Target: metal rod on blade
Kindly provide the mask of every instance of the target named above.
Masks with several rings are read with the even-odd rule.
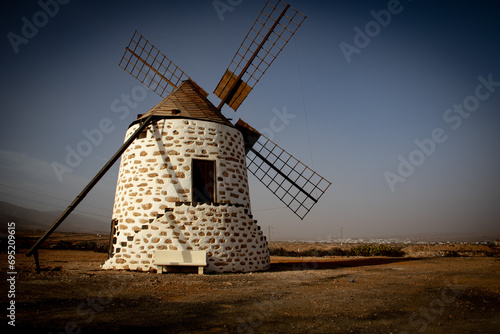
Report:
[[[251,153],[252,152],[262,160],[266,162],[269,167],[270,167],[289,182],[311,199],[316,203],[317,203],[317,199],[316,199],[311,195],[303,189],[285,174],[271,163],[262,155],[259,152],[252,148],[250,148]]]
[[[40,270],[38,260],[38,248],[69,215],[78,205],[105,174],[120,157],[123,153],[139,135],[150,123],[155,111],[153,111],[146,120],[143,121],[141,125],[132,135],[120,148],[99,172],[75,199],[61,215],[37,242],[33,246],[26,254],[28,257],[35,253],[35,261],[38,273]]]

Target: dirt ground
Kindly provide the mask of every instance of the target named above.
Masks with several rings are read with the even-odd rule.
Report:
[[[360,257],[295,258],[273,257],[271,270],[259,273],[198,275],[194,274],[161,274],[125,271],[102,271],[99,266],[105,261],[107,254],[75,250],[40,250],[41,274],[35,272],[33,258],[28,258],[22,253],[16,254],[15,297],[15,331],[30,330],[51,333],[133,332],[166,333],[500,333],[500,258],[480,256],[456,257],[404,258]],[[5,313],[11,299],[7,298],[8,287],[5,283],[8,277],[7,254],[0,254],[2,291],[0,304]],[[10,318],[3,317],[2,328],[13,329],[7,323]]]

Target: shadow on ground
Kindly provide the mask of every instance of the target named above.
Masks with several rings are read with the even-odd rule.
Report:
[[[417,258],[364,258],[342,259],[335,258],[333,259],[326,259],[322,258],[317,260],[308,259],[302,260],[292,260],[289,262],[282,261],[275,263],[271,263],[270,272],[291,271],[318,270],[335,269],[347,267],[358,267],[379,265],[420,260]]]

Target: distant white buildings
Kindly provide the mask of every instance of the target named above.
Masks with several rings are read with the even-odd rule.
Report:
[[[349,238],[339,239],[317,240],[308,241],[308,242],[325,243],[336,243],[340,244],[341,242],[345,244],[390,244],[409,245],[413,244],[420,245],[432,245],[439,244],[437,245],[456,244],[468,244],[487,245],[491,245],[500,246],[500,240],[496,239],[494,242],[485,240],[483,241],[477,241],[473,242],[469,241],[461,241],[461,242],[446,240],[448,241],[434,241],[412,240],[408,238],[368,238]]]

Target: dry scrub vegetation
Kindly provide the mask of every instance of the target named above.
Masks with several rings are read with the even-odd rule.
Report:
[[[270,249],[271,255],[278,256],[305,257],[347,256],[376,256],[399,257],[453,257],[476,256],[491,257],[500,255],[500,248],[488,245],[468,244],[403,245],[391,244],[351,244],[343,245],[332,243],[285,242],[270,242]]]

